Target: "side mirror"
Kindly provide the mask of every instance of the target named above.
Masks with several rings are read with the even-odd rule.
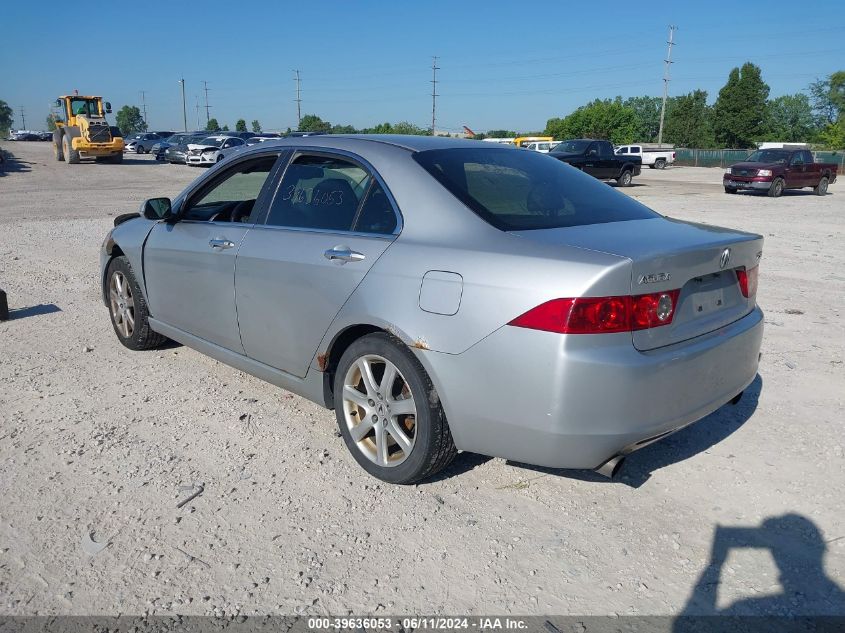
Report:
[[[151,220],[166,220],[172,218],[171,200],[165,197],[149,199],[142,203],[141,208],[141,213],[144,218]]]
[[[105,102],[105,112],[107,113],[111,113],[112,111],[112,107],[110,102]]]

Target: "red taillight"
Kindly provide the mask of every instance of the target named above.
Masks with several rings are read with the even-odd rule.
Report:
[[[673,290],[644,295],[630,296],[571,298],[551,300],[521,315],[509,323],[508,325],[565,334],[589,334],[623,332],[646,329],[671,324],[680,290]]]
[[[747,270],[745,269],[736,269],[736,274],[742,295],[747,298],[755,296],[757,291],[758,283],[758,274],[759,266],[754,266],[756,267]]]

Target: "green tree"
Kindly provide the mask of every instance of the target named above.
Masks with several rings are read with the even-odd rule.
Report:
[[[766,104],[770,87],[763,81],[760,68],[748,61],[740,68],[735,68],[731,71],[727,82],[720,92],[714,106],[714,127],[717,141],[725,146],[733,148],[745,148],[753,146],[754,142],[763,136],[766,113]]]
[[[638,127],[638,120],[635,110],[622,104],[621,99],[609,99],[603,100],[597,99],[586,105],[580,107],[564,118],[553,118],[548,120],[545,131],[546,135],[553,136],[558,139],[576,138],[581,137],[608,140],[616,144],[630,143],[636,140]]]
[[[775,141],[789,141],[793,142],[806,141],[812,138],[816,132],[815,120],[809,98],[803,94],[795,94],[793,95],[784,95],[771,100],[767,103],[765,129],[768,139]]]
[[[430,135],[430,129],[422,128],[414,124],[407,121],[400,121],[392,126],[392,134],[419,135]]]
[[[696,90],[687,94],[672,98],[668,100],[664,123],[664,140],[681,147],[705,148],[713,148],[716,144],[712,120],[712,109],[706,104],[707,92],[702,90]]]
[[[817,81],[810,84],[809,89],[814,112],[817,118],[818,123],[822,126],[834,123],[845,113],[845,71],[837,71],[826,79]]]
[[[0,134],[6,135],[13,124],[13,114],[12,110],[4,100],[0,100]]]
[[[228,125],[226,125],[228,124],[224,125],[221,131],[230,131]]]
[[[301,118],[299,126],[299,131],[316,132],[320,132],[327,133],[331,131],[331,123],[324,121],[318,116],[314,114],[306,114]]]
[[[252,130],[253,133],[259,134],[263,131],[260,124],[258,120],[253,120],[251,124]]]
[[[220,131],[220,127],[218,122],[216,118],[211,118],[207,123],[205,130],[208,131],[214,131],[212,132]]]
[[[140,109],[136,106],[131,106],[125,105],[116,113],[116,125],[124,136],[137,132],[143,132],[147,130],[147,125],[143,118]]]
[[[236,125],[235,130],[239,132],[246,132],[247,130],[247,125],[245,120],[243,119],[238,119],[236,123]]]
[[[341,125],[337,124],[332,126],[331,131],[332,134],[354,134],[358,132],[355,127],[351,125]]]
[[[845,116],[841,116],[839,121],[828,125],[818,133],[817,140],[829,149],[838,150],[845,150]]]
[[[631,97],[623,101],[623,106],[630,108],[635,111],[637,118],[637,123],[636,140],[643,142],[652,142],[656,141],[659,133],[659,124],[662,101],[661,97],[642,96],[638,97]]]
[[[56,116],[52,113],[47,115],[46,120],[47,131],[52,131],[56,130]]]

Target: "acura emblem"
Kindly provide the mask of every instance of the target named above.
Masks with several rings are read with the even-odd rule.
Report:
[[[731,251],[728,247],[722,251],[719,260],[720,269],[724,269],[728,264],[730,260],[731,255]]]

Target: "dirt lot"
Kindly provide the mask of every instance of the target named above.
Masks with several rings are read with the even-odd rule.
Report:
[[[720,170],[697,168],[645,171],[626,192],[671,217],[757,231],[766,237],[759,293],[767,324],[760,375],[739,405],[726,407],[694,426],[632,456],[612,483],[587,472],[538,470],[496,459],[463,454],[442,478],[415,487],[381,485],[358,468],[337,435],[332,413],[183,347],[133,354],[118,344],[97,291],[98,249],[116,214],[134,210],[144,197],[175,194],[199,172],[138,157],[119,165],[54,163],[47,143],[3,143],[15,156],[0,173],[0,286],[8,292],[13,319],[0,326],[0,614],[128,614],[387,613],[642,614],[715,613],[734,605],[736,611],[845,614],[841,588],[845,582],[843,311],[845,304],[845,184],[836,183],[824,199],[802,191],[779,198],[723,195]],[[179,510],[175,504],[192,493],[179,487],[201,483],[205,491]]]

